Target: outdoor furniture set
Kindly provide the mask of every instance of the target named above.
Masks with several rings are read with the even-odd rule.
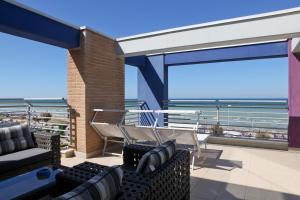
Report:
[[[189,199],[190,193],[190,171],[189,160],[190,156],[189,151],[183,150],[175,150],[175,143],[170,141],[158,147],[150,147],[132,144],[124,147],[123,161],[123,165],[118,167],[117,166],[111,167],[103,166],[95,163],[85,162],[65,170],[57,175],[58,188],[63,188],[67,186],[66,190],[70,191],[58,197],[59,200],[74,199],[105,199],[105,197],[113,195],[113,197],[107,199],[130,200],[138,199],[155,200],[169,200]],[[113,193],[109,194],[100,189],[107,184],[99,183],[108,173],[118,174],[123,173],[115,179]]]
[[[124,164],[120,166],[109,167],[87,162],[75,166],[71,168],[60,166],[59,135],[43,133],[31,133],[27,125],[19,125],[0,129],[0,143],[1,149],[0,164],[1,168],[0,193],[0,199],[88,199],[185,199],[189,199],[190,183],[190,155],[189,151],[176,149],[175,141],[168,141],[156,147],[152,146],[145,146],[134,144],[124,146],[123,151],[123,158]]]

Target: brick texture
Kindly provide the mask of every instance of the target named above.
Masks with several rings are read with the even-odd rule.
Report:
[[[88,154],[100,150],[102,146],[102,140],[89,124],[93,114],[92,109],[94,108],[113,109],[124,109],[124,60],[116,55],[116,42],[113,40],[87,29],[83,29],[81,35],[81,47],[77,49],[72,49],[68,51],[68,101],[70,105],[75,111],[75,116],[72,135],[75,135],[75,146],[77,151]],[[107,114],[98,119],[105,122],[118,122],[121,116],[118,114]]]

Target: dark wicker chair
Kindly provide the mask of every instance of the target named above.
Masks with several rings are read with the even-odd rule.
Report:
[[[3,155],[0,155],[0,180],[15,176],[40,167],[47,166],[60,166],[60,135],[40,132],[35,132],[37,133],[32,133],[33,140],[35,144],[35,148],[28,149]]]
[[[150,147],[138,145],[129,145],[124,148],[123,152],[123,159],[124,179],[129,182],[139,183],[150,188],[150,199],[164,200],[189,199],[190,195],[190,155],[189,151],[183,150],[177,150],[171,159],[159,168],[153,172],[147,175],[137,174],[135,171],[138,164],[143,155],[154,147]]]
[[[34,141],[37,147],[43,149],[50,150],[51,152],[51,165],[54,166],[60,166],[61,162],[60,145],[60,135],[58,134],[53,134],[45,132],[34,132],[36,133],[32,133]]]
[[[170,199],[174,200],[189,199],[190,193],[190,158],[189,151],[181,150],[177,150],[172,158],[154,172],[147,175],[137,174],[136,175],[135,170],[140,159],[144,154],[154,147],[148,147],[137,145],[129,145],[124,147],[123,156],[124,163],[122,167],[124,172],[123,181],[121,187],[121,192],[117,198],[121,200],[133,200],[144,199],[148,200]],[[97,174],[101,173],[109,167],[89,162],[85,162],[65,170],[61,173],[57,175],[57,188],[65,188],[61,193],[68,192],[91,178]]]
[[[100,165],[93,163],[88,162],[84,162],[71,168],[67,168],[65,167],[63,172],[57,175],[56,180],[56,184],[49,195],[53,197],[59,196],[72,190],[90,179],[94,176],[103,173],[105,169],[107,169],[110,167]],[[119,194],[117,200],[140,200],[144,199],[146,200],[150,200],[150,190],[148,187],[138,183],[129,182],[123,179]]]

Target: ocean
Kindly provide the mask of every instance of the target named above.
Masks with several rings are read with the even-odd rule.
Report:
[[[164,108],[172,110],[196,110],[201,112],[200,116],[200,123],[204,125],[214,125],[218,123],[225,128],[233,127],[241,129],[241,128],[252,129],[268,129],[286,131],[288,123],[288,100],[285,98],[235,98],[220,99],[214,98],[207,98],[191,99],[185,98],[187,99],[171,99],[164,103]],[[67,101],[62,98],[57,99],[44,99],[26,100],[26,102],[22,99],[0,99],[0,113],[15,112],[21,112],[25,113],[28,110],[26,106],[29,102],[32,106],[31,110],[38,113],[43,112],[51,112],[54,116],[61,117],[66,117]],[[169,115],[168,123],[193,123],[197,120],[197,116],[190,116],[182,114],[183,115]],[[139,102],[135,99],[126,99],[125,104],[126,109],[138,109],[142,102]]]
[[[213,125],[218,123],[226,128],[227,127],[231,127],[253,129],[268,129],[286,131],[288,123],[288,100],[285,98],[255,98],[228,98],[226,99],[201,98],[197,99],[171,99],[167,102],[164,103],[164,107],[171,110],[196,110],[201,112],[200,119],[200,124]],[[185,123],[194,122],[196,119],[192,117],[183,115],[179,116],[169,116],[169,122],[174,123]],[[137,108],[136,105],[137,100],[131,99],[126,100],[126,108],[128,109]]]

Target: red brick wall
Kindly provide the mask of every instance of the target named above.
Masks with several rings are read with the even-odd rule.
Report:
[[[76,125],[74,129],[76,137],[76,145],[77,151],[88,154],[100,150],[102,146],[102,141],[95,131],[90,127],[89,123],[92,117],[92,108],[124,109],[124,59],[116,55],[116,42],[111,39],[87,29],[84,30],[82,30],[81,41],[81,48],[69,50],[68,55],[68,102],[76,111],[76,118],[75,116]],[[116,122],[120,120],[120,115],[105,115],[101,120],[108,122]]]

